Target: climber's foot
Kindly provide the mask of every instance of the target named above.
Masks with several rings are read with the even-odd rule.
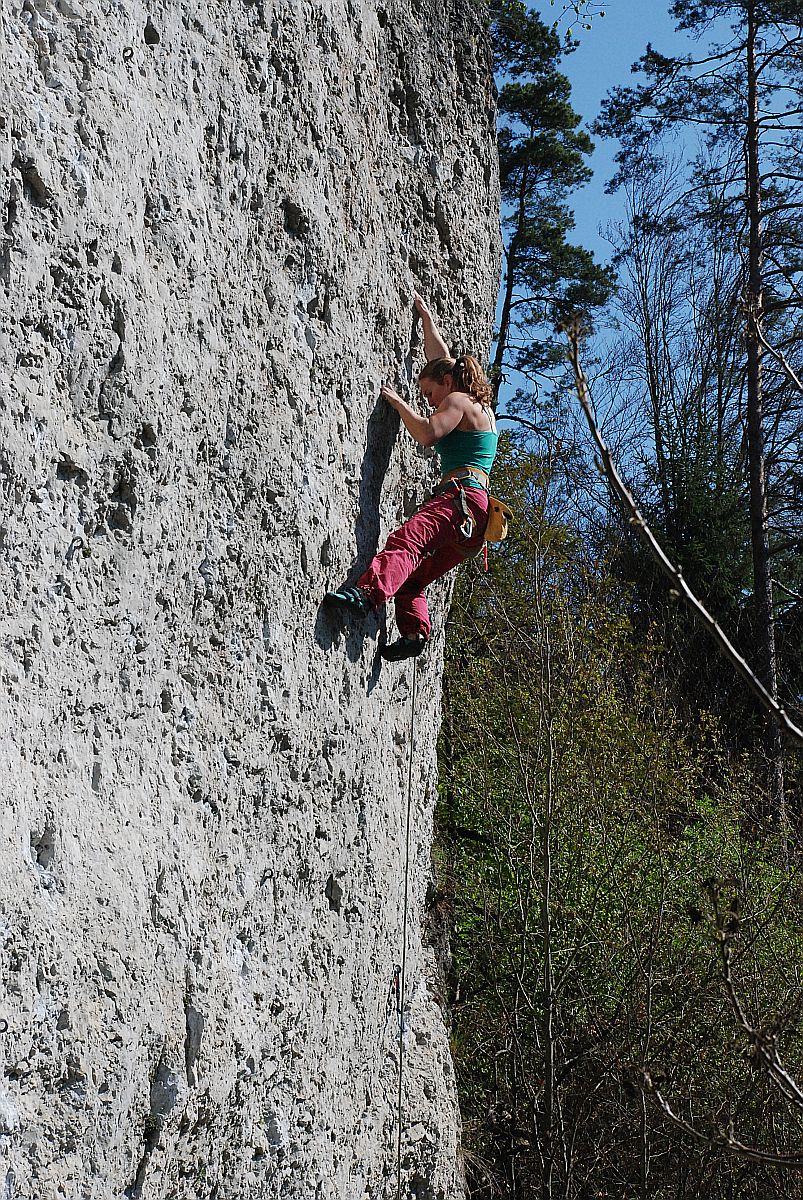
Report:
[[[368,596],[360,587],[344,587],[338,590],[327,592],[324,597],[324,604],[331,607],[340,607],[361,615],[365,615],[371,610],[372,606]]]
[[[381,657],[387,661],[394,662],[416,657],[421,654],[427,644],[427,639],[421,635],[413,638],[401,637],[394,642],[381,647],[379,652]]]

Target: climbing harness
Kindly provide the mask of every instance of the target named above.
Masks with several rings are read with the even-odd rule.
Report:
[[[402,962],[395,967],[394,980],[397,1010],[399,1047],[397,1134],[397,1200],[401,1200],[401,1154],[403,1089],[404,1037],[407,1031],[405,1012],[406,984],[407,939],[409,895],[410,845],[410,827],[414,741],[414,724],[417,684],[417,660],[413,659],[409,737],[409,750],[405,830],[405,858],[402,926]]]
[[[465,468],[460,474],[456,473],[436,487],[433,495],[442,495],[454,489],[452,498],[459,514],[463,519],[460,526],[460,534],[467,542],[472,540],[475,534],[476,522],[469,508],[465,493],[465,486],[480,487],[488,493],[488,519],[483,535],[483,545],[475,552],[478,556],[486,543],[502,541],[508,536],[509,522],[513,515],[512,510],[500,499],[490,494],[487,487],[470,468]]]
[[[488,478],[486,474],[478,468],[468,467],[458,468],[448,473],[448,477],[441,481],[440,487],[443,487],[449,483],[453,482],[468,483],[469,486],[477,487],[478,486],[483,490],[488,490]]]
[[[476,524],[475,519],[468,505],[465,493],[464,479],[478,480],[474,483],[467,485],[484,487],[473,473],[466,469],[465,473],[453,476],[439,484],[433,492],[433,496],[437,496],[450,493],[457,512],[462,519],[459,529],[460,534],[464,541],[469,542],[474,538]]]

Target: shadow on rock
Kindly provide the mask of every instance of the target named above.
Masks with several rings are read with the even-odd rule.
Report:
[[[356,556],[349,578],[353,575],[356,579],[366,568],[377,551],[380,531],[380,518],[379,511],[382,488],[400,423],[399,415],[386,403],[380,400],[369,417],[366,436],[366,447],[361,467],[359,498],[359,515],[356,525]]]
[[[329,651],[345,636],[344,649],[351,662],[357,663],[362,657],[366,639],[377,640],[377,647],[368,682],[369,695],[379,678],[381,667],[378,649],[387,639],[385,610],[360,616],[322,602],[319,606],[314,631],[315,640],[322,649]]]
[[[369,418],[366,435],[366,447],[361,466],[359,494],[359,514],[355,529],[356,555],[346,579],[341,586],[352,586],[366,568],[378,549],[380,526],[379,507],[382,489],[400,422],[398,414],[383,401],[379,400]],[[386,640],[386,624],[384,611],[362,617],[331,608],[322,603],[319,607],[314,634],[317,644],[328,652],[346,629],[345,650],[350,660],[355,663],[362,657],[365,638],[379,635],[380,645]],[[377,653],[368,682],[368,691],[372,690],[379,678],[381,663]]]

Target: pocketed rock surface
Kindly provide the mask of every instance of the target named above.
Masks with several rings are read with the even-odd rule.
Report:
[[[341,622],[318,610],[323,591],[350,578],[426,490],[435,469],[377,397],[383,378],[405,386],[422,360],[411,312],[414,286],[426,293],[456,344],[487,353],[498,266],[498,204],[489,62],[479,17],[464,0],[325,0],[321,3],[142,4],[88,0],[12,0],[3,8],[0,205],[0,565],[2,569],[0,819],[0,1199],[111,1200],[115,1198],[388,1200],[396,1195],[398,1049],[393,967],[401,960],[405,821],[412,667],[377,660],[384,620]],[[419,668],[412,788],[408,1028],[402,1092],[402,1195],[451,1200],[462,1195],[455,1083],[439,1001],[437,953],[426,941],[442,633],[448,583],[432,589],[438,635]]]

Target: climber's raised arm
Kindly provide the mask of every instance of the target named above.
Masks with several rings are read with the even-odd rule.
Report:
[[[437,409],[428,417],[422,417],[412,409],[388,384],[381,387],[381,396],[394,408],[398,411],[406,428],[418,443],[425,446],[431,446],[456,429],[464,415],[465,404],[457,394],[448,394],[440,401]]]
[[[420,294],[416,293],[414,297],[415,308],[421,318],[424,336],[424,345],[427,362],[437,359],[450,357],[449,349],[426,303]]]

